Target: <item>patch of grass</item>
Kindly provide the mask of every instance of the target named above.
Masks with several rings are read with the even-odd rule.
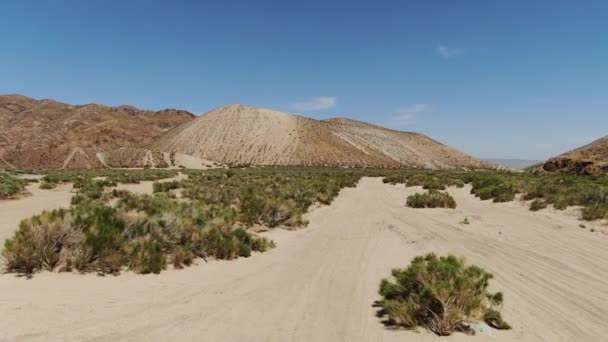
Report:
[[[408,196],[406,203],[408,207],[417,208],[456,208],[456,203],[452,196],[448,193],[432,190],[426,193],[418,193]]]
[[[383,279],[379,288],[379,292],[382,297],[379,303],[391,324],[402,326],[407,328],[424,327],[441,336],[449,335],[456,331],[468,332],[470,328],[467,323],[481,320],[498,329],[510,329],[509,325],[500,317],[500,308],[503,302],[503,296],[501,292],[491,293],[487,290],[492,275],[481,268],[473,265],[467,265],[464,261],[453,256],[439,257],[433,254],[415,257],[406,269],[393,269],[392,273],[393,279]]]

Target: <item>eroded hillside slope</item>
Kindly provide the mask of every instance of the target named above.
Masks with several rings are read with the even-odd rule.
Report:
[[[178,125],[193,119],[194,115],[186,111],[171,109],[156,111],[142,110],[129,106],[110,107],[96,104],[78,105],[71,105],[51,100],[37,100],[19,95],[0,96],[0,167],[55,168],[80,168],[103,167],[101,161],[96,157],[96,153],[103,152],[126,146],[139,146],[147,143],[164,132]]]
[[[310,118],[271,110],[240,105],[229,105],[214,110],[190,122],[184,124],[168,132],[148,146],[154,150],[184,153],[203,158],[233,164],[334,166],[349,167],[401,167],[435,169],[495,169],[496,165],[476,159],[421,134],[396,131],[357,121],[346,119],[315,120]]]

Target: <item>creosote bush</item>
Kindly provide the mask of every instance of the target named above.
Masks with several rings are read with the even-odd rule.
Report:
[[[129,204],[123,198],[117,207],[112,207],[98,201],[85,201],[70,208],[46,212],[23,221],[13,238],[6,240],[2,255],[6,262],[6,269],[12,272],[31,273],[41,270],[70,271],[74,269],[82,272],[117,273],[126,268],[139,273],[159,273],[169,262],[178,268],[192,264],[195,258],[233,259],[240,256],[247,257],[254,251],[264,251],[274,245],[271,241],[252,235],[229,220],[229,216],[213,218],[207,211],[154,196],[140,196],[128,194]],[[155,208],[136,204],[147,201]]]
[[[444,192],[440,192],[435,190],[431,190],[426,193],[418,193],[408,196],[406,203],[408,207],[417,208],[456,208],[456,203],[453,197],[449,194]]]
[[[78,193],[72,198],[72,208],[44,213],[22,222],[15,236],[7,241],[2,252],[8,271],[30,273],[42,270],[117,273],[125,268],[141,273],[158,273],[169,265],[178,268],[190,265],[198,258],[230,259],[248,256],[257,251],[262,252],[274,246],[273,242],[249,233],[246,228],[257,223],[271,227],[279,225],[295,227],[306,224],[302,217],[310,205],[316,203],[329,204],[342,188],[355,185],[363,173],[323,169],[267,168],[200,171],[186,171],[190,178],[186,180],[155,183],[153,195],[139,195],[123,190],[106,191],[106,187],[115,186],[115,178],[106,175],[104,179],[93,178],[91,174],[70,176]],[[167,191],[178,187],[183,189],[183,198],[178,200]],[[56,184],[64,179],[59,173],[59,179],[51,184]]]
[[[547,207],[548,206],[547,202],[541,199],[534,199],[530,204],[530,210],[533,211],[538,211]]]
[[[582,218],[585,220],[589,221],[601,219],[608,218],[608,204],[605,204],[601,205],[593,205],[582,209]]]
[[[0,172],[0,199],[7,198],[16,194],[25,189],[25,185],[29,182],[28,181],[17,178],[3,172]]]
[[[516,194],[521,194],[523,200],[540,200],[534,206],[551,204],[556,209],[562,210],[574,205],[583,206],[582,219],[591,220],[606,218],[602,208],[608,205],[608,177],[604,176],[518,173],[480,171],[476,172],[408,171],[384,171],[384,182],[394,184],[401,183],[407,186],[422,186],[429,189],[439,189],[450,186],[463,186],[459,184],[471,184],[471,193],[483,200],[491,199],[495,202],[508,202],[515,199]]]
[[[503,301],[502,292],[492,293],[487,290],[492,275],[481,268],[474,265],[467,265],[463,260],[451,255],[444,257],[439,257],[434,254],[429,254],[414,258],[407,269],[392,269],[392,279],[383,279],[380,284],[379,291],[382,298],[379,302],[383,314],[388,316],[389,323],[411,329],[421,326],[428,329],[441,336],[449,335],[456,331],[472,333],[469,323],[482,320],[491,326],[498,329],[510,329],[509,325],[501,318],[500,311]]]

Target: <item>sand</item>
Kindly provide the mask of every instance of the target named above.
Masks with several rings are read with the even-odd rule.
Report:
[[[169,270],[158,275],[138,275],[128,272],[116,276],[40,273],[29,279],[0,274],[0,340],[41,341],[426,341],[605,341],[608,334],[608,265],[605,261],[608,257],[606,226],[587,224],[587,229],[578,228],[580,222],[573,213],[548,210],[533,213],[518,203],[494,204],[471,197],[467,188],[450,190],[458,202],[458,209],[412,209],[404,206],[405,197],[417,189],[383,184],[380,179],[364,178],[356,188],[344,189],[331,206],[316,208],[308,216],[310,227],[292,232],[275,230],[266,234],[278,242],[278,247],[268,252],[233,261],[202,262],[185,270]],[[505,293],[504,317],[513,325],[513,330],[496,332],[495,337],[455,334],[445,339],[426,332],[397,331],[386,329],[375,316],[378,283],[393,267],[406,266],[413,256],[432,251],[439,253],[454,253],[495,273],[491,288]],[[459,223],[465,216],[472,222],[468,226]]]
[[[11,237],[22,219],[27,218],[40,213],[45,210],[51,210],[69,206],[73,193],[71,184],[63,184],[59,185],[54,189],[39,189],[39,183],[31,183],[26,187],[27,193],[22,195],[17,199],[0,200],[0,245],[2,245],[5,239]],[[28,177],[21,178],[41,178],[38,176],[28,175]]]

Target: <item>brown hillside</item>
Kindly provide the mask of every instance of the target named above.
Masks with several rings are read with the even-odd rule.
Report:
[[[417,133],[400,132],[361,122],[345,119],[318,120],[276,111],[239,105],[229,105],[212,111],[190,122],[181,125],[163,135],[148,147],[156,150],[182,153],[231,164],[276,165],[301,165],[367,167],[401,167],[439,169],[489,169],[498,167],[493,164],[481,161]]]
[[[78,105],[71,105],[49,100],[37,100],[19,95],[0,96],[0,167],[7,166],[39,168],[87,168],[104,166],[95,154],[125,146],[139,146],[151,142],[153,138],[174,127],[193,119],[194,115],[186,111],[171,109],[156,111],[142,110],[129,106],[110,107],[96,104]]]
[[[574,174],[593,174],[608,175],[608,135],[589,144],[552,158],[534,169],[535,171]]]

